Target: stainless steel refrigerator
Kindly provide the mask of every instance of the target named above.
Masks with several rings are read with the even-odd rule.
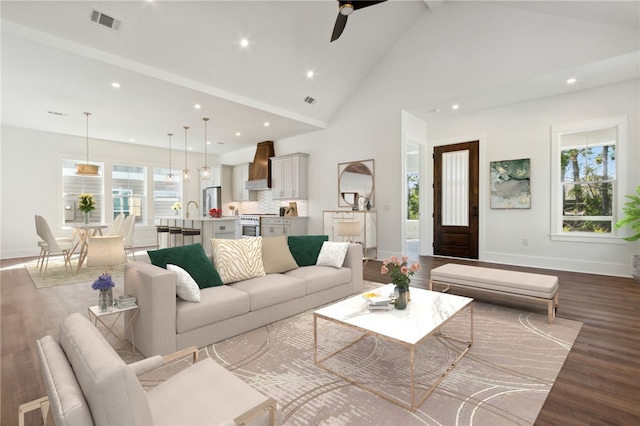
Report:
[[[202,204],[203,208],[203,217],[209,217],[209,213],[211,209],[215,208],[216,209],[221,210],[221,187],[209,187],[203,190],[203,200]]]

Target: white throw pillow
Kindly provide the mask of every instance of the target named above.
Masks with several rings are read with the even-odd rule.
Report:
[[[173,272],[176,276],[176,292],[177,296],[186,301],[199,303],[201,299],[200,290],[196,282],[187,271],[176,265],[170,264],[166,264],[167,270]]]
[[[349,242],[335,242],[325,241],[323,244],[317,259],[316,265],[324,266],[328,266],[336,268],[341,268],[344,262],[344,259],[349,246]]]
[[[235,240],[211,238],[213,263],[221,278],[224,284],[229,284],[235,282],[265,275],[262,258],[262,237],[252,237]]]

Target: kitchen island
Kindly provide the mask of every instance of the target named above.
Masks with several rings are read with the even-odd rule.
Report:
[[[237,216],[224,216],[220,218],[205,218],[203,217],[185,218],[177,216],[156,217],[156,224],[173,227],[200,229],[202,238],[202,244],[206,253],[211,254],[211,246],[210,242],[211,238],[234,239],[239,238],[238,226],[239,222]],[[199,242],[198,237],[194,237],[194,242]],[[186,243],[190,243],[189,238]]]

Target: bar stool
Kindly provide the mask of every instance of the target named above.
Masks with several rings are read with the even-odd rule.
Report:
[[[169,227],[169,245],[170,247],[179,245],[178,244],[178,242],[176,238],[178,235],[182,236],[182,228],[180,227]],[[173,243],[175,244],[171,244],[171,237],[173,237]]]
[[[157,231],[157,246],[158,250],[160,247],[160,238],[162,234],[167,234],[168,234],[170,230],[169,226],[162,225],[158,225],[157,227],[156,225]],[[169,239],[168,235],[167,236],[167,248],[169,245]]]
[[[182,244],[185,245],[185,237],[191,237],[191,245],[192,243],[193,245],[195,236],[200,236],[200,241],[202,245],[202,237],[200,229],[192,228],[183,228],[182,231]]]

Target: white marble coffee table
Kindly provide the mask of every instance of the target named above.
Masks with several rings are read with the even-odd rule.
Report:
[[[367,307],[367,302],[360,294],[318,310],[314,312],[314,361],[316,365],[352,383],[404,408],[414,411],[432,392],[473,345],[473,299],[454,295],[415,288],[411,288],[411,299],[405,310],[380,310],[370,311]],[[348,374],[331,369],[326,362],[368,336],[374,336],[409,349],[409,398],[408,402],[352,378]],[[422,344],[426,344],[429,338],[434,336],[455,341],[462,344],[459,355],[448,365],[444,366],[443,371],[421,397],[416,397],[416,348]],[[326,320],[357,331],[358,338],[346,344],[341,344],[338,349],[318,360],[318,320]],[[467,309],[469,310],[469,340],[443,335],[440,330],[444,325]],[[388,284],[375,290],[385,295],[393,292],[394,284]],[[355,364],[360,360],[354,359]]]

